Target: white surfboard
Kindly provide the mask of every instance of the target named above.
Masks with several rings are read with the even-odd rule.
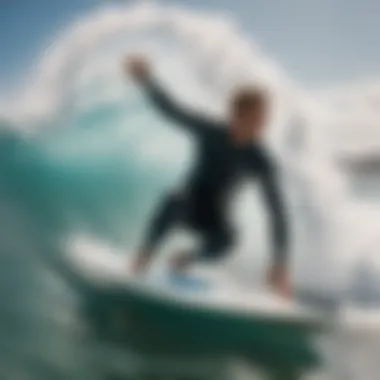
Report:
[[[284,300],[268,291],[251,289],[241,286],[231,278],[224,274],[217,268],[198,267],[193,269],[186,275],[173,275],[163,266],[158,266],[148,273],[138,277],[132,275],[130,269],[131,255],[117,251],[93,241],[81,239],[71,243],[68,255],[69,262],[78,274],[90,281],[102,286],[116,287],[121,290],[125,289],[142,297],[159,300],[166,303],[191,309],[200,308],[213,313],[233,315],[239,315],[245,318],[251,316],[255,318],[259,316],[282,322],[300,323],[304,326],[310,324],[311,329],[323,324],[324,317],[319,312],[293,301]]]

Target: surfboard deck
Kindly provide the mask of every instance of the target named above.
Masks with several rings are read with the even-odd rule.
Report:
[[[312,336],[322,329],[323,321],[317,313],[295,302],[285,301],[267,292],[260,292],[242,288],[226,277],[211,271],[198,268],[185,275],[174,275],[162,269],[137,277],[130,274],[128,256],[97,247],[93,249],[74,249],[69,256],[70,263],[83,277],[97,289],[94,304],[117,319],[125,331],[129,341],[142,350],[151,351],[202,354],[202,353],[251,355],[262,362],[266,360],[275,360],[277,364],[282,361],[288,364],[295,360],[305,363],[316,363],[316,355],[311,342]]]
[[[207,267],[198,267],[182,275],[174,274],[162,267],[155,271],[151,271],[144,275],[134,276],[130,270],[131,256],[96,246],[92,249],[73,249],[69,255],[70,264],[74,266],[79,273],[93,283],[106,288],[116,288],[121,292],[132,294],[139,298],[154,299],[158,302],[165,302],[169,304],[178,304],[178,306],[197,309],[199,308],[221,314],[229,314],[246,318],[255,317],[261,317],[286,323],[294,323],[311,329],[323,326],[323,318],[321,314],[310,308],[304,306],[295,301],[283,299],[268,291],[251,289],[240,286],[229,277]]]

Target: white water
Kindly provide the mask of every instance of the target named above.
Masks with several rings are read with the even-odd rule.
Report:
[[[52,130],[78,124],[76,118],[81,112],[109,104],[119,107],[136,101],[135,90],[122,77],[119,65],[122,55],[127,51],[144,50],[157,65],[158,74],[167,79],[167,85],[184,100],[209,112],[222,113],[225,97],[231,87],[242,82],[251,81],[268,87],[273,94],[275,110],[268,140],[283,164],[284,180],[288,188],[296,232],[294,243],[294,277],[297,284],[317,290],[340,293],[349,286],[356,263],[364,256],[375,256],[378,245],[371,243],[378,234],[377,222],[379,215],[377,211],[356,203],[350,198],[347,181],[343,174],[335,168],[333,148],[328,137],[327,129],[334,120],[323,102],[296,84],[282,71],[277,63],[266,57],[258,47],[250,43],[232,20],[209,14],[191,12],[175,8],[147,4],[134,7],[106,7],[86,16],[57,36],[36,67],[31,79],[16,95],[17,101],[6,107],[8,117],[18,129],[37,135],[42,135]],[[160,132],[147,134],[132,129],[128,131],[137,158],[166,172],[181,169],[178,160],[185,163],[189,152],[187,144],[181,137]],[[237,259],[242,267],[264,268],[266,260],[265,244],[259,236],[266,230],[263,226],[254,236],[246,226],[263,224],[255,219],[257,206],[248,200],[249,194],[243,193],[235,216],[242,227],[242,253]],[[119,120],[116,129],[125,133],[124,126],[148,122],[142,115],[128,115]],[[94,155],[107,154],[107,146],[100,152],[98,141],[93,141]],[[296,146],[290,141],[293,133],[301,135]],[[168,144],[177,148],[167,149]]]

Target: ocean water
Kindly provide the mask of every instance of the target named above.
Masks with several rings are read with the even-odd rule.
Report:
[[[296,91],[276,65],[258,52],[227,19],[171,9],[144,6],[133,8],[103,8],[71,25],[54,39],[22,90],[18,91],[10,104],[4,105],[0,125],[0,331],[0,378],[5,379],[192,379],[199,378],[264,379],[255,366],[238,358],[189,358],[182,363],[172,358],[146,358],[108,339],[98,339],[81,311],[82,301],[69,270],[63,268],[61,261],[73,236],[80,234],[97,237],[128,255],[139,242],[147,220],[159,198],[166,190],[179,185],[189,169],[193,155],[193,145],[187,137],[153,111],[137,88],[121,74],[120,63],[124,52],[141,50],[150,56],[159,76],[173,93],[206,112],[220,114],[229,88],[238,82],[263,78],[273,91],[277,106],[269,143],[279,154],[289,171],[286,175],[292,199],[296,198],[293,215],[301,232],[297,237],[295,278],[299,289],[326,298],[326,294],[343,303],[344,286],[354,281],[355,263],[376,256],[377,210],[380,200],[376,180],[349,182],[343,174],[335,171],[321,131],[324,120],[292,100],[291,105],[283,101]],[[333,332],[321,346],[323,365],[313,379],[376,379],[379,369],[377,359],[380,355],[380,339],[375,326],[366,333],[350,325]],[[242,231],[244,253],[232,264],[232,271],[240,278],[260,277],[266,262],[266,243],[260,204],[249,191],[239,199],[236,215],[243,227],[248,222],[256,227]],[[306,136],[289,143],[286,122],[297,111],[305,121]],[[351,222],[351,217],[366,221],[336,230],[342,218]],[[307,98],[301,90],[297,94]]]

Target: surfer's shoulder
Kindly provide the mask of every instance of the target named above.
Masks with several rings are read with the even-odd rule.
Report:
[[[219,140],[221,138],[227,138],[228,134],[228,128],[227,123],[224,122],[217,118],[212,117],[207,120],[207,124],[205,130],[207,133],[205,135],[211,139],[215,139]]]

